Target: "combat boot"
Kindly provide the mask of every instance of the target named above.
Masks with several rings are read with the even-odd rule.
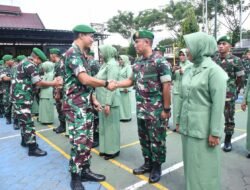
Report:
[[[87,165],[84,167],[83,168],[81,172],[81,181],[93,181],[98,182],[103,181],[105,180],[105,176],[103,175],[94,173],[90,170],[89,165]]]
[[[232,149],[231,139],[232,135],[228,134],[226,134],[224,142],[224,147],[223,148],[224,152],[230,152]]]
[[[154,162],[153,165],[153,167],[149,177],[149,183],[155,183],[159,181],[161,177],[161,164]]]
[[[143,165],[138,168],[134,169],[133,172],[134,175],[138,175],[143,174],[149,172],[151,172],[152,168],[152,163],[149,159],[145,159],[145,161]]]
[[[7,125],[12,124],[11,117],[6,117],[6,123]]]
[[[21,128],[18,126],[18,120],[16,119],[14,119],[13,126],[14,130],[17,130]]]
[[[78,174],[74,173],[72,173],[71,176],[71,180],[70,185],[72,190],[83,190],[85,189],[81,182],[81,178]]]
[[[47,152],[42,150],[38,147],[38,144],[34,143],[30,144],[29,143],[29,148],[28,155],[31,156],[37,156],[35,157],[46,156],[47,154]]]
[[[25,141],[23,135],[21,138],[21,144],[20,142],[21,146],[26,147],[28,147],[27,143]]]
[[[66,131],[66,126],[65,122],[60,122],[60,124],[55,130],[55,132],[59,134],[60,133],[62,133]]]

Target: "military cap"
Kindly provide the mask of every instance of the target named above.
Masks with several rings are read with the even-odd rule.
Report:
[[[47,58],[43,51],[38,48],[37,49],[36,47],[32,49],[32,52],[40,58],[43,62],[47,60]]]
[[[140,30],[136,32],[133,36],[133,40],[135,41],[136,39],[143,38],[147,38],[153,40],[154,39],[154,35],[151,31],[147,30]]]
[[[25,59],[27,57],[24,55],[20,55],[16,57],[17,61],[19,61],[19,62]]]
[[[94,29],[87,25],[78,25],[73,28],[73,32],[86,33],[95,33],[96,31]]]
[[[9,54],[7,54],[2,57],[2,58],[4,61],[8,61],[13,59],[13,56]]]
[[[225,35],[225,36],[220,37],[217,42],[217,44],[221,42],[226,42],[230,44],[232,44],[232,40],[230,36]]]
[[[0,65],[4,64],[4,61],[2,60],[0,60]]]
[[[88,53],[88,55],[94,56],[94,51],[90,50]]]
[[[62,55],[61,54],[61,53],[60,49],[56,48],[52,48],[49,50],[50,54]]]

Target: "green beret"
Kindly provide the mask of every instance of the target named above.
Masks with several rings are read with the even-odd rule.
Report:
[[[43,62],[47,60],[47,58],[43,51],[38,48],[37,49],[36,47],[32,49],[32,52],[40,58]]]
[[[19,62],[25,59],[27,57],[24,55],[20,55],[16,57],[17,61],[19,61]]]
[[[73,28],[73,32],[86,33],[95,33],[96,31],[94,29],[87,25],[78,25]]]
[[[7,54],[2,57],[2,58],[4,61],[8,61],[13,59],[13,56],[9,54]]]
[[[232,45],[232,41],[231,37],[226,35],[227,36],[223,36],[218,39],[217,44],[219,44],[221,42],[226,42]]]
[[[90,50],[88,53],[88,55],[94,56],[94,51]]]
[[[49,50],[50,54],[62,55],[61,54],[61,53],[60,49],[56,48],[52,48]]]
[[[4,61],[2,60],[0,60],[0,65],[4,64]]]
[[[147,30],[141,30],[137,31],[133,36],[133,39],[134,41],[139,38],[147,38],[153,40],[154,39],[154,35],[151,31]]]

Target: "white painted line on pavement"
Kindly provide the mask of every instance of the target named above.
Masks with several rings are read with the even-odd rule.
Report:
[[[180,162],[162,171],[162,176],[167,174],[180,168],[183,167],[183,162],[184,161]],[[149,181],[141,181],[139,182],[134,184],[130,186],[125,188],[125,190],[135,190],[149,183],[147,182]],[[233,138],[231,142],[233,143],[237,141],[241,140],[241,139],[246,137],[246,133],[245,133],[241,135],[234,138]],[[224,143],[222,143],[221,146],[222,148],[224,145]]]
[[[15,134],[17,135],[12,135],[4,137],[1,137],[0,140],[2,140],[16,137],[20,136],[20,134]],[[45,131],[52,130],[52,128],[47,128],[49,129],[42,129],[37,131],[37,132],[41,132]]]

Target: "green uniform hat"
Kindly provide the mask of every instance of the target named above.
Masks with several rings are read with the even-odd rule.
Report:
[[[135,41],[136,39],[143,38],[147,38],[153,40],[154,39],[154,35],[151,31],[147,30],[140,30],[136,32],[133,36],[133,40]]]
[[[218,45],[220,42],[226,42],[230,44],[232,44],[232,40],[230,36],[225,35],[225,36],[220,37],[217,42]]]
[[[4,61],[2,60],[0,60],[0,65],[4,64]]]
[[[17,61],[19,62],[25,59],[27,57],[24,55],[20,55],[16,57]]]
[[[7,54],[2,57],[2,58],[5,62],[13,59],[13,56],[9,54]]]
[[[61,54],[61,53],[60,49],[56,48],[52,48],[49,50],[50,54],[62,55]]]
[[[88,53],[88,55],[94,56],[94,51],[90,50]]]
[[[32,49],[32,52],[40,58],[43,62],[47,60],[47,58],[43,51],[38,48],[37,49],[36,47]]]
[[[95,33],[96,31],[94,29],[87,25],[78,25],[73,28],[73,32],[86,33]]]

